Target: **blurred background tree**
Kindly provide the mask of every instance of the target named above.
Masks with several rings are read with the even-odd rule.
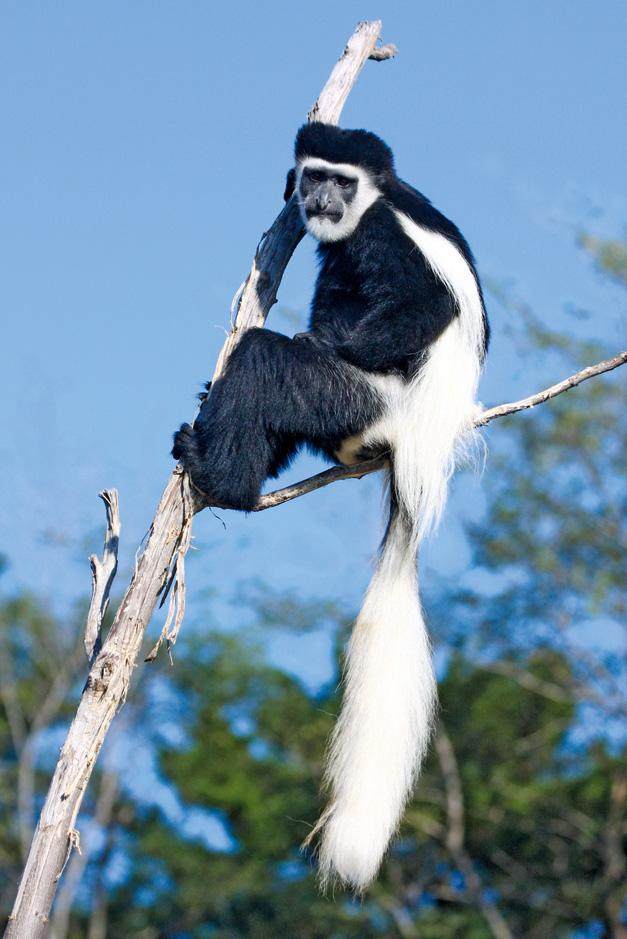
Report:
[[[428,598],[440,672],[441,722],[428,765],[379,881],[362,903],[340,893],[333,899],[319,896],[311,863],[297,851],[321,803],[317,790],[324,744],[338,709],[339,668],[326,686],[314,691],[264,656],[264,637],[279,625],[304,632],[332,620],[337,662],[352,618],[347,611],[291,597],[251,596],[254,623],[229,634],[199,624],[179,642],[174,670],[161,660],[144,671],[117,731],[124,758],[110,741],[81,818],[82,854],[73,854],[58,899],[51,933],[56,939],[136,936],[154,939],[181,937],[342,939],[375,937],[437,939],[624,937],[625,830],[624,663],[621,655],[626,603],[621,565],[625,549],[623,490],[619,484],[625,448],[621,375],[588,383],[529,414],[512,416],[488,430],[491,455],[482,483],[487,506],[479,521],[467,526],[471,577],[467,584],[441,582]],[[84,673],[80,647],[80,617],[64,626],[39,599],[23,594],[4,598],[0,607],[0,913],[6,917],[60,732],[72,708],[66,701]],[[560,364],[564,374],[615,351],[547,330],[524,305],[516,305],[527,354]],[[174,793],[184,818],[194,815],[197,828],[176,822],[129,783],[147,746],[157,765],[159,784]],[[579,241],[601,271],[622,285],[627,284],[627,244],[584,237]]]

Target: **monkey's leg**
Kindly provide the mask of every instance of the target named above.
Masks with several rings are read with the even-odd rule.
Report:
[[[280,472],[304,441],[332,453],[334,443],[362,429],[380,414],[381,401],[360,371],[339,359],[331,349],[315,342],[294,340],[266,329],[251,329],[244,336],[229,359],[225,372],[212,388],[193,427],[185,424],[175,436],[173,455],[182,461],[196,485],[215,503],[249,511],[258,500],[264,480]]]

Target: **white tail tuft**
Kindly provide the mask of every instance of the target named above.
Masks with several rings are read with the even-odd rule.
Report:
[[[343,707],[332,738],[325,780],[332,791],[332,801],[320,824],[323,828],[319,857],[321,882],[325,885],[336,876],[360,892],[374,879],[389,842],[398,825],[428,743],[436,699],[436,687],[432,669],[429,642],[418,597],[416,568],[409,542],[411,535],[396,512],[390,526],[381,557],[348,645]]]
[[[445,503],[449,480],[460,455],[467,456],[476,438],[473,421],[477,411],[476,394],[484,352],[484,310],[475,274],[457,247],[443,235],[420,226],[401,213],[396,213],[401,226],[422,252],[431,268],[455,296],[459,314],[429,349],[417,375],[408,382],[391,375],[368,375],[387,405],[381,419],[363,434],[362,444],[389,447],[392,453],[391,519],[381,556],[348,645],[343,708],[331,740],[326,780],[331,792],[330,802],[307,842],[321,832],[319,858],[322,886],[337,878],[361,893],[374,878],[399,822],[429,742],[436,704],[436,693],[428,637],[418,593],[416,554],[421,539],[437,525]]]

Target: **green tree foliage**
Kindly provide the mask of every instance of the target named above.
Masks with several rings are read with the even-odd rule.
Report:
[[[619,239],[603,239],[586,234],[582,234],[579,240],[580,246],[592,256],[600,272],[614,278],[623,285],[627,285],[627,241]]]

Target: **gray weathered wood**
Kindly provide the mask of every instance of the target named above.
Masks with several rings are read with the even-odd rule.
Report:
[[[170,478],[157,509],[145,547],[138,560],[136,570],[101,649],[92,664],[79,706],[62,749],[33,839],[4,939],[42,939],[47,935],[50,910],[61,874],[78,837],[74,827],[86,786],[110,724],[125,699],[144,634],[163,586],[167,583],[180,546],[188,541],[192,512],[202,506],[192,506],[186,476],[177,468]],[[302,235],[302,225],[293,199],[282,211],[257,248],[251,271],[241,293],[235,324],[220,355],[216,369],[218,376],[243,329],[263,324],[274,301],[283,272]],[[310,114],[310,118],[335,124],[363,65],[375,49],[381,27],[380,21],[359,23]],[[393,52],[384,49],[377,56],[389,57]]]

